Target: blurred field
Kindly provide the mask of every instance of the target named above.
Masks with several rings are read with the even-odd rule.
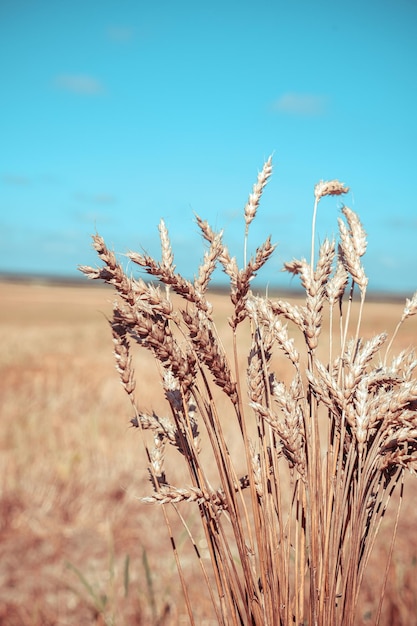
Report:
[[[114,369],[111,337],[106,318],[111,313],[112,289],[102,287],[41,285],[0,282],[0,413],[1,427],[0,450],[0,625],[12,626],[107,624],[123,625],[188,623],[161,509],[141,504],[137,498],[150,492],[138,433],[128,425],[132,412]],[[407,476],[404,502],[383,611],[383,625],[417,625],[417,484],[415,476]],[[383,569],[381,565],[389,547],[390,532],[383,526],[363,589],[357,624],[372,624]],[[363,333],[368,336],[384,329],[391,333],[401,315],[403,303],[373,302],[366,304]],[[160,384],[152,361],[143,354],[138,397],[142,408],[162,410]],[[195,576],[193,561],[185,561],[191,596],[195,602],[198,624],[211,624],[207,591],[191,582]],[[395,352],[417,343],[417,317],[406,322],[395,345]],[[213,294],[211,298],[227,346],[227,296]],[[199,514],[190,507],[189,522],[197,528]],[[395,508],[387,515],[386,526],[392,524]],[[187,539],[181,536],[179,548]]]

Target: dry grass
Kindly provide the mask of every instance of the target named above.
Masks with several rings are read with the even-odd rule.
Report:
[[[169,606],[164,624],[188,623],[169,543],[163,532],[155,532],[163,523],[161,510],[140,503],[136,498],[149,490],[148,479],[137,459],[141,448],[137,431],[128,427],[132,410],[117,379],[104,316],[111,314],[112,293],[106,288],[84,288],[2,283],[0,289],[1,376],[0,384],[2,436],[1,441],[1,468],[0,623],[9,626],[71,625],[101,623],[128,624],[155,624]],[[417,496],[414,481],[408,481],[384,609],[384,624],[413,624],[417,608],[415,513],[412,496]],[[388,519],[379,537],[360,600],[358,624],[372,624],[381,574],[380,563],[385,562],[391,519]],[[362,328],[364,336],[394,328],[402,309],[402,304],[380,302],[368,304]],[[152,369],[152,360],[143,355],[141,400],[150,411],[159,397],[160,387]],[[226,320],[232,309],[227,296],[209,294],[226,348],[230,349],[230,335]],[[190,559],[187,570],[190,594],[198,599],[201,624],[209,624],[210,607],[201,586],[193,584],[196,568]],[[107,594],[107,607],[96,606],[91,595],[67,562],[77,567],[98,594]],[[408,348],[415,340],[417,328],[414,317],[398,337],[397,348]],[[147,554],[155,595],[149,590],[143,559],[143,549]],[[130,556],[130,581],[128,593],[125,598],[124,571],[126,554]],[[190,521],[197,531],[198,518],[189,510]],[[200,533],[199,546],[204,553],[204,541]]]
[[[391,526],[391,541],[379,590],[380,601],[371,618],[381,624],[383,603],[403,495],[405,471],[417,468],[417,381],[414,376],[417,360],[412,350],[392,356],[392,349],[404,323],[417,314],[417,292],[406,304],[390,338],[384,332],[365,338],[363,326],[368,279],[361,261],[367,247],[367,237],[357,214],[342,204],[338,243],[325,239],[316,254],[315,218],[322,197],[344,195],[349,189],[338,181],[321,182],[315,187],[310,258],[287,262],[283,268],[300,279],[305,295],[302,305],[284,299],[254,296],[250,286],[259,269],[268,261],[275,247],[269,238],[247,259],[249,227],[257,212],[262,193],[273,169],[269,158],[259,175],[244,211],[243,268],[206,221],[196,218],[203,238],[209,245],[193,282],[177,273],[165,223],[160,221],[162,261],[134,252],[127,253],[130,260],[165,285],[164,289],[128,275],[98,234],[92,240],[103,268],[80,267],[87,276],[114,285],[117,295],[111,323],[117,372],[132,406],[132,423],[142,435],[143,457],[153,491],[141,501],[161,505],[191,625],[199,623],[201,606],[193,601],[187,580],[188,561],[179,554],[176,524],[181,523],[200,568],[200,582],[210,599],[214,621],[223,624],[298,624],[350,626],[355,623],[365,572],[393,495],[399,492],[398,513]],[[217,263],[229,278],[231,350],[227,350],[214,318],[208,288]],[[144,407],[142,375],[135,370],[139,351],[153,355],[165,408],[155,398],[151,412]],[[200,531],[191,528],[184,515],[190,508],[200,515]],[[206,555],[198,547],[199,532],[205,535]]]
[[[354,353],[335,322],[321,307],[319,285],[329,287],[331,244],[322,245],[315,275],[306,261],[292,261],[286,269],[301,276],[307,295],[303,298],[257,300],[248,288],[251,277],[268,258],[273,248],[268,239],[247,262],[248,231],[272,167],[268,160],[245,207],[244,267],[242,271],[207,224],[199,220],[203,236],[211,243],[193,284],[176,275],[166,227],[161,221],[162,262],[132,253],[130,258],[177,291],[177,296],[128,277],[99,237],[94,242],[106,266],[103,270],[84,269],[91,276],[113,282],[121,297],[114,308],[112,327],[119,383],[105,330],[113,307],[110,289],[1,284],[0,328],[2,343],[0,391],[2,397],[0,623],[9,625],[72,624],[214,624],[218,623],[301,624],[376,624],[379,602],[401,499],[398,489],[384,518],[380,513],[393,484],[402,487],[402,465],[414,465],[414,388],[400,362],[394,362],[389,374],[383,364],[387,346],[379,352],[377,334],[387,331],[392,337],[404,307],[394,302],[343,302],[344,321],[350,308],[347,336],[357,343]],[[407,474],[398,531],[379,621],[383,625],[415,624],[416,602],[415,480]],[[365,246],[359,222],[345,209],[348,227],[340,257],[364,297],[367,280],[359,260]],[[211,269],[218,260],[231,278],[231,298],[207,291]],[[415,344],[417,316],[400,326],[388,359]],[[343,193],[344,188],[334,181],[317,186],[315,212],[322,195]],[[140,497],[169,502],[161,507],[140,503]],[[286,330],[275,322],[290,317],[297,323]],[[350,405],[367,408],[352,417]],[[363,393],[367,376],[377,376]],[[297,378],[298,354],[304,375]],[[393,423],[385,430],[381,413]],[[379,411],[368,411],[370,398]],[[340,499],[336,484],[346,489]],[[374,536],[375,544],[365,567]],[[297,329],[299,315],[305,319]],[[326,371],[335,373],[331,382]]]
[[[145,549],[155,579],[156,611],[159,615],[168,599],[174,616],[178,614],[171,600],[172,559],[161,558],[170,546],[160,538],[156,541],[152,516],[138,514],[139,486],[143,480],[137,468],[137,443],[129,426],[130,410],[124,400],[114,369],[113,356],[109,353],[103,313],[110,313],[108,290],[2,284],[0,313],[2,350],[0,383],[2,435],[1,454],[1,515],[0,624],[79,624],[108,623],[127,624],[151,623],[153,607],[147,586],[142,554]],[[68,563],[79,570],[94,590],[95,598]],[[123,579],[126,555],[130,557],[129,584]],[[152,390],[147,398],[150,404]]]

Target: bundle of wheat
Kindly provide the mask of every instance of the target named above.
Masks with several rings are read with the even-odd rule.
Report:
[[[272,162],[267,159],[245,207],[244,265],[241,270],[218,234],[198,216],[196,221],[209,248],[193,282],[177,274],[165,222],[159,224],[162,251],[161,261],[131,251],[127,257],[166,288],[129,276],[100,236],[93,236],[93,245],[104,265],[101,269],[81,266],[82,273],[113,285],[118,295],[111,324],[118,372],[134,409],[132,423],[141,433],[153,491],[142,502],[162,504],[168,532],[172,533],[168,509],[173,508],[179,515],[193,543],[218,624],[347,626],[353,624],[360,585],[384,513],[395,487],[402,489],[404,471],[417,468],[417,381],[414,375],[417,362],[413,351],[391,358],[389,354],[401,324],[417,312],[417,292],[409,301],[388,345],[385,332],[365,340],[360,334],[368,280],[361,261],[367,246],[366,234],[356,213],[344,205],[339,220],[339,242],[324,240],[315,259],[316,213],[322,197],[346,195],[348,188],[337,180],[319,183],[314,189],[311,258],[288,261],[283,269],[299,277],[305,293],[304,305],[253,295],[250,282],[271,256],[275,247],[268,238],[248,261],[246,255],[249,226],[256,216],[262,192],[272,172]],[[134,344],[151,352],[158,365],[161,384],[171,415],[146,412],[137,400]],[[220,339],[207,291],[217,263],[229,277],[232,311],[229,320],[233,348],[228,352]],[[202,557],[182,512],[182,501],[198,507],[209,557]],[[246,325],[250,336],[246,372],[242,372],[241,353],[248,341],[240,338]],[[287,360],[293,377],[284,381],[279,374],[279,359]],[[187,587],[174,537],[172,543],[186,600]],[[187,483],[174,485],[178,463],[187,468]],[[165,466],[165,452],[169,446],[176,453]],[[194,623],[192,603],[188,600],[189,622]],[[325,314],[331,331],[322,335]],[[359,312],[354,326],[352,309],[356,306]],[[359,289],[359,301],[355,304],[354,289]],[[384,580],[381,586],[381,603],[384,593]]]

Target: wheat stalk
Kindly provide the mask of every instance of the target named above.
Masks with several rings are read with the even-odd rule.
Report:
[[[221,239],[201,217],[196,217],[203,239],[210,244],[192,282],[177,273],[165,222],[159,222],[162,261],[131,251],[127,257],[148,274],[150,281],[129,277],[98,234],[92,242],[103,264],[103,268],[80,267],[86,276],[113,284],[119,297],[111,323],[117,372],[134,408],[133,426],[142,434],[152,490],[141,502],[161,504],[171,540],[191,623],[195,623],[193,607],[187,593],[186,573],[174,540],[168,509],[176,511],[195,550],[197,544],[179,507],[197,507],[209,551],[212,577],[199,555],[203,583],[208,586],[218,624],[353,626],[359,591],[369,557],[392,494],[402,483],[405,470],[417,471],[417,360],[412,351],[387,359],[401,325],[417,311],[417,294],[407,300],[404,312],[389,342],[385,332],[364,340],[360,333],[368,280],[361,260],[367,249],[367,237],[357,214],[343,206],[338,242],[324,240],[315,259],[316,214],[322,197],[347,194],[348,188],[335,179],[315,186],[310,261],[293,259],[283,268],[299,278],[306,297],[303,305],[252,294],[251,281],[274,252],[270,237],[247,259],[248,227],[256,216],[262,192],[272,173],[272,160],[267,159],[245,207],[244,265],[241,269]],[[131,343],[151,352],[159,367],[162,389],[171,415],[153,414],[138,406],[134,391],[141,385],[131,350]],[[217,263],[221,266],[230,283],[232,351],[228,353],[220,339],[207,293]],[[184,484],[176,484],[176,467],[167,462],[166,446],[174,451],[187,476]],[[358,322],[351,331],[354,286],[360,290]],[[322,331],[327,306],[331,333],[325,350],[318,351],[326,339]],[[288,383],[281,379],[279,364],[286,362],[293,377]],[[249,333],[246,374],[242,370],[240,355]],[[180,296],[174,307],[170,289]],[[153,283],[155,279],[165,286],[165,294]],[[298,333],[302,341],[296,346],[293,335]]]

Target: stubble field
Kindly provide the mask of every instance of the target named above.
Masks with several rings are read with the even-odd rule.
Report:
[[[133,412],[114,369],[111,335],[105,316],[110,316],[113,293],[110,288],[0,282],[0,422],[0,624],[10,626],[71,625],[90,624],[139,625],[188,624],[188,619],[160,507],[143,505],[137,498],[150,492],[139,433],[128,424]],[[389,576],[381,624],[394,626],[417,624],[417,479],[407,475],[397,538]],[[357,624],[372,624],[396,511],[395,503],[385,518],[363,587]],[[402,313],[403,303],[377,301],[366,304],[362,332],[367,337],[384,330],[391,334]],[[186,536],[180,535],[178,545],[184,556],[184,568],[199,625],[213,624],[207,590],[197,584],[196,567],[188,549]],[[137,397],[142,409],[165,411],[157,369],[150,358],[142,354]],[[228,344],[227,326],[228,296],[213,293],[211,299],[226,348]],[[417,317],[406,322],[396,341],[396,353],[417,343]],[[198,531],[198,512],[190,506],[186,511],[190,525]]]

